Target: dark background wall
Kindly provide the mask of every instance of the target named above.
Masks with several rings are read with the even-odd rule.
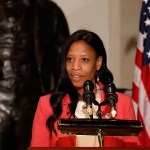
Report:
[[[60,58],[59,58],[62,46],[66,39],[69,35],[69,30],[67,22],[64,15],[62,11],[55,3],[48,0],[0,0],[0,150],[26,150],[30,143],[32,123],[38,100],[41,95],[46,94],[50,92],[54,89],[57,82],[58,77],[60,68],[59,63]]]

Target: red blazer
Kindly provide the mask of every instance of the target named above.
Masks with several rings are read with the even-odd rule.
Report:
[[[50,138],[50,134],[48,129],[46,126],[46,122],[48,117],[53,114],[53,111],[49,103],[50,95],[46,95],[41,97],[40,98],[35,115],[33,123],[32,132],[32,137],[30,146],[33,147],[75,147],[76,139],[75,135],[61,134],[57,127],[58,123],[58,119],[54,125],[57,132],[57,137],[53,132],[52,134],[52,138]],[[117,110],[117,114],[116,119],[135,120],[135,115],[133,105],[131,100],[129,96],[126,95],[121,93],[117,93],[118,97],[118,101],[116,105]],[[104,136],[104,147],[132,147],[139,146],[139,141],[137,136]],[[70,103],[70,99],[68,95],[66,95],[63,100],[62,103],[62,110],[63,110],[61,115],[60,118],[67,118],[70,116],[67,114],[68,110],[68,104]],[[105,118],[105,114],[109,112],[110,112],[109,106],[106,106],[102,107],[103,118]],[[100,90],[101,94],[102,101],[105,99],[103,90]],[[102,87],[101,83],[100,86]]]

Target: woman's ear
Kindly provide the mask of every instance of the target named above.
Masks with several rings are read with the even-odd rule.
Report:
[[[97,69],[98,71],[101,67],[103,58],[101,57],[103,56],[99,56],[97,59]]]

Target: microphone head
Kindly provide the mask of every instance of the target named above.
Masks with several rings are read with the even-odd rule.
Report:
[[[116,93],[116,89],[115,84],[111,83],[109,84],[108,84],[104,87],[104,91],[106,95],[106,101],[109,103],[111,103],[110,100],[113,100],[116,104],[118,100],[118,97]]]
[[[84,91],[93,91],[94,89],[94,85],[92,81],[89,80],[85,81],[85,82],[83,86]]]
[[[104,90],[106,93],[107,94],[115,93],[116,92],[116,88],[114,84],[112,83],[108,84],[104,87]]]

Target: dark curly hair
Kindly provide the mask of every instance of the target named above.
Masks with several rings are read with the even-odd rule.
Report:
[[[86,30],[79,30],[75,32],[69,37],[64,45],[62,53],[61,66],[61,73],[59,79],[58,84],[52,95],[50,99],[50,104],[52,108],[54,113],[47,119],[47,123],[46,124],[49,129],[50,133],[51,136],[53,131],[56,135],[57,135],[56,131],[54,127],[54,123],[60,116],[62,112],[62,103],[63,97],[67,94],[69,95],[71,102],[69,105],[69,111],[70,117],[73,116],[74,116],[78,100],[78,94],[76,89],[75,88],[72,84],[67,74],[66,67],[66,59],[68,51],[72,43],[79,40],[82,40],[88,44],[94,49],[98,56],[102,56],[103,60],[102,61],[102,65],[98,72],[99,77],[102,84],[106,85],[113,82],[113,76],[112,74],[107,67],[107,58],[105,49],[102,41],[99,37],[98,35],[93,32]]]

